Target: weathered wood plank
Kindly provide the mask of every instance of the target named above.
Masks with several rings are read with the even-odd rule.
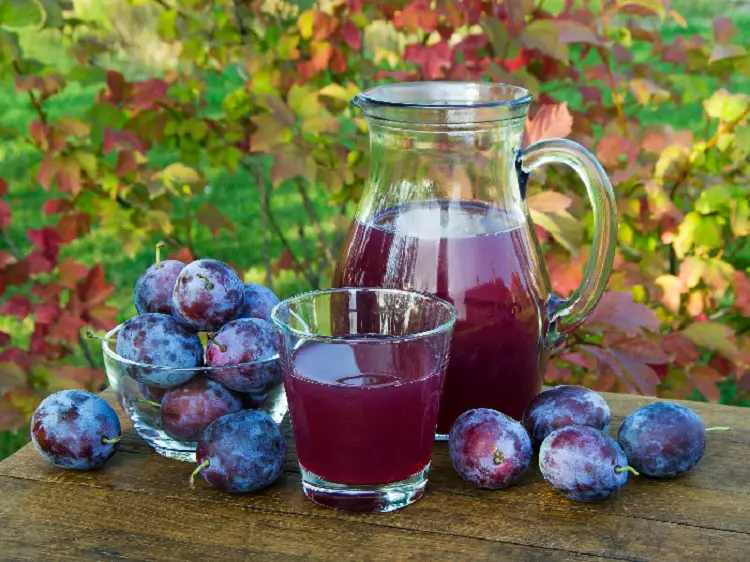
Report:
[[[450,560],[493,560],[504,559],[538,561],[580,559],[571,552],[480,540],[438,533],[421,533],[384,526],[325,518],[272,513],[259,508],[156,497],[146,494],[78,486],[63,486],[7,477],[0,479],[0,554],[0,559],[9,554],[16,560],[70,560],[116,558],[135,560],[272,560],[280,559],[329,560]]]

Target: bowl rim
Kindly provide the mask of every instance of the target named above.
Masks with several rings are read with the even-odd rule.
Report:
[[[101,341],[102,349],[105,356],[119,363],[140,368],[147,368],[154,371],[199,372],[214,372],[241,367],[264,366],[279,361],[279,352],[269,357],[260,359],[254,361],[230,365],[216,366],[207,365],[192,367],[175,367],[143,363],[130,360],[119,355],[111,346],[115,343],[107,340],[116,339],[117,333],[125,323],[121,323],[106,333],[104,340]]]

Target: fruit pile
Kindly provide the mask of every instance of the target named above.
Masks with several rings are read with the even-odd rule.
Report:
[[[271,310],[280,300],[266,287],[244,283],[230,266],[217,260],[197,260],[187,265],[175,260],[160,260],[160,243],[156,252],[156,262],[138,280],[135,287],[134,300],[138,315],[124,322],[117,331],[116,352],[122,359],[122,372],[136,381],[145,401],[159,409],[162,430],[178,441],[197,442],[198,473],[209,483],[231,492],[245,492],[260,489],[272,483],[280,473],[286,457],[286,444],[278,426],[268,414],[257,410],[244,410],[268,385],[281,380],[276,341],[270,319]],[[100,398],[84,391],[63,391],[47,397],[34,414],[31,429],[33,444],[48,461],[61,468],[88,469],[100,467],[116,452],[120,436],[120,426],[115,412]]]
[[[543,392],[530,402],[520,422],[494,410],[478,409],[467,411],[456,420],[449,435],[449,452],[455,469],[465,481],[481,488],[503,489],[519,481],[530,465],[533,450],[538,449],[540,470],[545,479],[556,491],[572,500],[590,502],[610,497],[626,484],[629,472],[660,478],[672,478],[690,471],[702,459],[706,446],[706,431],[729,428],[706,428],[700,416],[685,406],[670,402],[656,402],[633,411],[620,426],[617,442],[607,435],[610,422],[610,410],[603,398],[595,392],[579,386],[563,385]]]

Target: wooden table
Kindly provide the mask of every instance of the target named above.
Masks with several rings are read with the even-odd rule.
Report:
[[[285,474],[274,486],[260,493],[245,495],[222,494],[201,481],[193,491],[187,486],[192,465],[162,458],[141,441],[123,416],[123,441],[120,450],[103,470],[79,473],[50,468],[29,445],[0,464],[0,559],[23,560],[246,560],[290,559],[351,560],[409,559],[424,560],[659,560],[750,560],[750,409],[691,403],[708,425],[732,426],[732,431],[711,433],[706,457],[690,475],[668,482],[633,476],[615,499],[594,504],[573,503],[559,496],[545,484],[535,465],[518,485],[506,491],[482,491],[464,483],[452,469],[444,442],[436,445],[427,493],[418,503],[391,514],[354,515],[318,507],[303,497],[292,439]],[[627,412],[650,401],[644,397],[604,395],[613,410],[615,432]],[[121,413],[110,392],[105,397]]]

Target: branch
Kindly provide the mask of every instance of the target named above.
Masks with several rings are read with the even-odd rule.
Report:
[[[27,93],[33,107],[41,122],[46,125],[47,123],[47,118],[41,106],[40,102],[33,93],[31,89]],[[16,73],[19,76],[23,74],[19,62],[16,60],[13,61],[13,66]]]
[[[334,265],[334,259],[329,245],[324,232],[319,221],[313,205],[308,193],[302,180],[298,177],[296,180],[296,184],[299,192],[302,197],[305,209],[310,218],[322,245],[325,258],[330,265]]]
[[[99,368],[92,356],[89,348],[82,334],[79,330],[78,334],[78,338],[79,344],[83,352],[85,358],[92,369],[97,369]]]
[[[259,170],[259,167],[256,167],[256,182],[259,186],[261,198],[261,213],[262,235],[262,251],[265,270],[265,284],[273,291],[273,283],[270,252],[268,225],[269,201],[265,181],[263,181],[262,174]]]
[[[23,258],[18,248],[11,238],[10,238],[5,230],[0,230],[0,235],[5,243],[8,247],[10,249],[11,253],[16,259],[20,261]]]

